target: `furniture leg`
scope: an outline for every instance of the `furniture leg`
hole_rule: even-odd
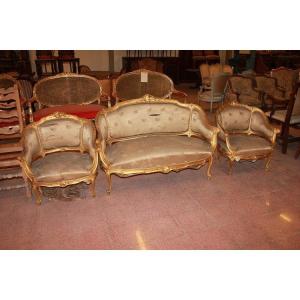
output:
[[[210,181],[211,178],[211,168],[213,160],[212,155],[208,161],[207,176]]]
[[[267,172],[269,169],[271,159],[271,155],[270,155],[266,158],[265,169]]]
[[[288,141],[289,130],[289,126],[284,126],[282,129],[282,153],[285,154],[287,153]]]
[[[112,183],[111,180],[111,174],[107,173],[106,174],[108,186],[107,190],[106,190],[109,195],[111,192]]]
[[[33,188],[33,190],[35,197],[36,204],[40,205],[42,201],[42,195],[41,188],[39,187],[34,185]]]
[[[25,183],[26,193],[27,198],[31,200],[31,188],[30,188],[28,179],[25,174],[23,170],[22,171],[22,176]]]
[[[233,161],[230,159],[228,159],[228,174],[231,175],[232,173]]]
[[[95,187],[95,178],[93,178],[90,183],[90,190],[93,198],[94,197],[96,196]]]

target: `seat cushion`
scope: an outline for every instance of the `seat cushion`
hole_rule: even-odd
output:
[[[77,105],[75,104],[67,104],[69,105],[56,106],[44,108],[34,112],[33,117],[34,121],[38,121],[42,118],[52,114],[56,112],[62,112],[80,117],[80,118],[93,119],[96,117],[97,113],[103,109],[103,106],[98,104]]]
[[[183,136],[152,136],[148,137],[143,137],[130,140],[117,142],[107,147],[106,154],[112,166],[116,168],[131,169],[144,169],[155,167],[170,166],[181,163],[196,161],[208,158],[211,154],[210,145],[209,143],[198,138]]]
[[[40,158],[33,162],[31,166],[34,177],[39,181],[48,182],[54,182],[58,181],[74,179],[82,177],[91,174],[92,161],[91,157],[87,153],[82,154],[79,152],[57,152],[55,153],[47,154],[44,158]]]
[[[229,143],[232,150],[237,154],[246,155],[250,154],[253,155],[257,155],[269,153],[271,150],[272,152],[272,146],[270,142],[263,138],[255,135],[239,134],[234,134],[229,136]],[[220,146],[224,149],[222,150],[228,151],[227,147],[225,142],[221,141]]]
[[[222,95],[214,95],[214,99],[212,96],[212,92],[210,91],[203,91],[205,92],[199,93],[198,98],[200,101],[209,102],[218,102],[222,101]]]

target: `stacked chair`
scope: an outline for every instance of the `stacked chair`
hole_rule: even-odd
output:
[[[23,175],[18,168],[19,166],[18,156],[21,155],[23,149],[20,140],[25,123],[25,116],[23,104],[20,99],[17,81],[12,77],[2,73],[0,76],[0,170],[0,179],[4,180],[9,179],[14,180],[14,178],[23,177]],[[15,184],[7,184],[1,187],[0,189],[9,189],[13,188],[24,187],[24,184],[18,182]]]

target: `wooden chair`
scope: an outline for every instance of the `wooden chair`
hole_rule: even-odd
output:
[[[25,184],[7,185],[0,187],[0,189],[9,189],[27,186],[25,177],[24,177],[20,170],[15,169],[20,166],[18,156],[21,154],[22,148],[20,141],[21,136],[25,123],[24,110],[20,100],[17,82],[14,78],[6,74],[1,74],[0,77],[0,167],[1,171],[0,176],[0,180],[12,179],[18,177],[23,177],[25,180]]]
[[[282,147],[282,154],[287,152],[288,143],[294,142],[296,141],[300,141],[300,137],[294,137],[289,134],[290,127],[300,129],[300,94],[297,85],[291,94],[287,104],[287,108],[285,109],[279,108],[274,105],[272,111],[266,113],[270,120],[279,123],[281,126],[281,131],[279,137],[281,141]]]

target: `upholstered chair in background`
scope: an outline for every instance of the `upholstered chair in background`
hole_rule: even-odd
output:
[[[91,184],[92,195],[95,196],[95,190],[94,186],[98,163],[98,158],[95,146],[95,138],[96,140],[95,128],[92,121],[61,113],[56,113],[27,126],[23,132],[22,142],[23,146],[23,152],[20,161],[23,171],[31,184],[34,193],[36,198],[36,203],[40,205],[42,198],[41,187],[63,187],[81,182]]]
[[[299,70],[294,70],[283,67],[282,67],[275,69],[271,70],[271,77],[276,78],[277,84],[277,85],[285,91],[284,98],[289,99],[291,94],[292,93],[299,78]]]
[[[225,94],[227,86],[227,82],[230,75],[231,74],[225,73],[218,73],[212,77],[211,85],[211,89],[208,91],[203,91],[201,87],[198,96],[198,100],[201,101],[210,103],[210,112],[212,112],[213,107],[213,103],[224,102]]]
[[[248,105],[255,106],[260,108],[263,107],[263,94],[258,90],[254,87],[254,84],[252,79],[248,77],[246,77],[239,75],[234,75],[229,78],[228,83],[228,93],[232,96],[231,98],[242,104]]]
[[[263,93],[263,99],[264,103],[263,105],[266,110],[270,109],[274,105],[281,106],[285,107],[287,103],[286,101],[285,94],[285,90],[278,86],[275,78],[273,77],[262,75],[256,75],[254,78],[256,85],[257,90],[258,90]]]
[[[218,74],[223,73],[233,74],[233,70],[230,65],[214,64],[211,65],[207,64],[201,64],[199,68],[202,82],[202,86],[203,90],[210,90],[211,88],[212,77]]]
[[[279,131],[278,129],[272,127],[269,122],[263,111],[257,108],[237,103],[232,103],[223,106],[216,112],[216,119],[217,125],[220,130],[218,137],[219,137],[218,148],[219,152],[227,158],[229,163],[229,174],[232,170],[232,165],[234,161],[243,161],[241,160],[255,161],[259,159],[266,159],[265,169],[268,169],[275,143],[276,135]]]

